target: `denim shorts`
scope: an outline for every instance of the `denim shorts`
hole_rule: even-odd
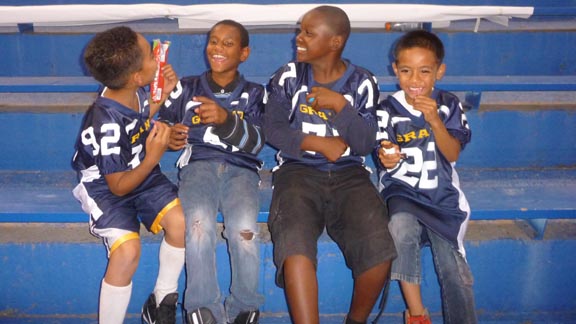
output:
[[[311,167],[300,165],[285,165],[274,172],[273,184],[274,188],[268,223],[274,247],[274,261],[278,270],[276,280],[278,286],[283,287],[283,277],[282,272],[284,261],[288,256],[305,255],[317,265],[317,242],[325,227],[329,236],[337,243],[343,254],[347,264],[355,278],[367,270],[383,262],[393,259],[396,255],[394,244],[389,232],[387,210],[376,189],[370,180],[368,171],[359,165],[336,171],[321,171]]]

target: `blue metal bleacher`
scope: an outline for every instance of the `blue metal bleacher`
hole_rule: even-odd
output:
[[[535,7],[534,16],[529,21],[472,32],[466,23],[457,28],[437,31],[447,48],[447,74],[437,87],[457,93],[465,104],[473,135],[457,166],[463,188],[472,208],[472,227],[477,226],[466,246],[475,279],[475,294],[481,323],[576,323],[576,277],[572,276],[576,261],[571,256],[576,244],[576,98],[576,29],[576,3],[572,0],[550,0]],[[22,25],[16,32],[0,32],[0,43],[4,44],[6,64],[0,73],[0,233],[0,323],[95,323],[99,282],[106,265],[104,249],[98,240],[87,235],[87,217],[70,193],[77,180],[69,165],[82,114],[101,86],[81,69],[80,52],[93,33],[89,28],[38,32]],[[319,242],[319,277],[322,323],[339,323],[348,306],[351,286],[350,274],[336,246],[326,235]],[[265,228],[271,192],[271,169],[275,164],[273,149],[267,146],[261,154],[265,164],[261,174],[262,204],[259,218],[262,228],[262,249],[261,292],[266,296],[262,323],[289,323],[283,291],[273,284],[272,245]],[[390,45],[401,33],[357,30],[350,39],[346,56],[376,73],[383,96],[398,89],[386,58]],[[292,57],[291,31],[255,31],[251,36],[253,51],[249,60],[241,66],[245,77],[264,84],[275,68]],[[179,74],[195,74],[207,68],[202,56],[205,35],[143,26],[146,38],[166,38],[174,42],[170,59]],[[159,238],[143,234],[143,252],[141,264],[135,276],[133,296],[126,324],[139,322],[137,314],[152,285],[151,279],[157,270],[156,254]],[[423,258],[423,294],[435,322],[441,322],[439,292],[429,250],[425,248]],[[393,286],[381,323],[400,323],[404,304],[399,290]],[[221,289],[227,287],[230,277],[225,243],[220,241],[217,252]],[[167,152],[161,167],[176,182],[176,152]],[[505,0],[497,5],[536,5],[536,1]],[[35,0],[17,1],[7,0],[5,5],[33,5],[41,3]],[[484,5],[488,1],[472,0],[465,5]],[[463,1],[430,1],[441,4],[459,4]],[[528,99],[519,100],[517,96],[525,94]],[[560,96],[570,98],[558,104]]]

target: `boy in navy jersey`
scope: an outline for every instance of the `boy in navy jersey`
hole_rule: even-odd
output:
[[[382,196],[387,202],[391,217],[389,228],[397,247],[398,257],[393,263],[391,278],[399,281],[408,308],[405,314],[406,323],[430,323],[429,315],[423,304],[420,291],[421,270],[420,265],[420,248],[423,243],[430,243],[435,266],[442,291],[442,301],[445,323],[456,323],[461,324],[476,323],[474,300],[472,288],[473,279],[465,257],[463,242],[470,214],[469,205],[459,185],[459,179],[454,167],[461,151],[470,140],[471,133],[460,102],[454,94],[434,88],[435,82],[443,77],[445,70],[443,44],[437,36],[424,30],[408,32],[395,44],[393,69],[398,79],[401,90],[390,96],[381,103],[378,112],[380,131],[379,136],[380,144],[374,152],[379,170],[379,184]]]
[[[80,182],[73,191],[74,196],[81,202],[83,210],[90,215],[90,230],[93,235],[102,238],[108,252],[108,265],[101,286],[99,308],[99,323],[122,323],[129,303],[132,289],[132,277],[138,265],[141,250],[139,234],[141,221],[152,233],[159,233],[163,228],[165,234],[159,251],[159,270],[155,288],[143,308],[142,319],[149,323],[175,323],[178,279],[184,264],[184,216],[177,194],[177,188],[161,173],[159,162],[169,143],[170,128],[161,123],[153,123],[152,118],[160,104],[149,104],[149,94],[141,87],[149,85],[153,81],[157,66],[150,44],[143,36],[126,27],[118,27],[97,34],[88,44],[84,56],[85,63],[93,77],[106,87],[85,114],[75,146],[76,151],[72,163]],[[178,78],[168,64],[163,70],[166,88],[165,99],[176,83]]]
[[[337,7],[319,6],[306,13],[300,23],[300,30],[296,37],[297,62],[290,62],[275,72],[268,85],[269,96],[265,111],[265,133],[270,144],[279,149],[279,166],[274,170],[273,193],[268,223],[274,246],[274,261],[277,267],[276,283],[285,290],[292,320],[296,323],[319,323],[317,273],[317,240],[325,229],[341,249],[354,277],[354,290],[345,323],[365,323],[387,278],[391,259],[395,257],[395,249],[387,227],[388,219],[385,207],[374,186],[364,165],[364,156],[370,153],[376,140],[377,124],[375,110],[378,99],[378,89],[375,78],[370,72],[343,59],[341,55],[350,32],[350,23],[346,13]]]
[[[160,119],[174,124],[171,148],[183,151],[178,161],[179,173],[179,191],[186,218],[186,258],[187,280],[184,302],[188,323],[258,323],[259,308],[265,299],[258,292],[260,268],[259,235],[257,220],[259,209],[259,170],[262,164],[257,156],[265,142],[261,126],[264,92],[264,86],[246,81],[238,71],[238,66],[248,58],[250,52],[248,31],[240,24],[231,20],[224,20],[214,25],[208,35],[206,54],[211,69],[200,75],[182,78],[160,111]],[[222,213],[224,220],[224,233],[229,249],[232,275],[230,293],[222,304],[216,269],[217,220],[218,210]]]

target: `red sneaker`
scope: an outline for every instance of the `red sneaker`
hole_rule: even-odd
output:
[[[405,320],[405,324],[430,324],[432,323],[428,312],[425,308],[424,313],[424,314],[417,316],[411,316],[408,309],[404,313]]]

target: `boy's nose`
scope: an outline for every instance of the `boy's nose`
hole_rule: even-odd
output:
[[[412,73],[411,78],[410,76],[410,80],[417,81],[418,81],[422,78],[421,77],[419,73]]]

